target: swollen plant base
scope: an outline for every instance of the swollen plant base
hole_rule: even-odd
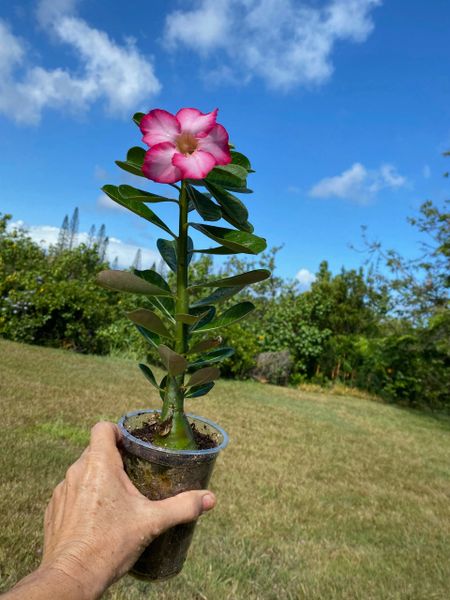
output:
[[[161,500],[189,490],[206,489],[218,454],[227,445],[228,436],[219,426],[205,418],[187,414],[189,422],[200,432],[206,434],[214,440],[216,447],[200,450],[176,450],[163,448],[134,436],[133,432],[142,428],[149,419],[161,411],[149,410],[140,410],[123,415],[118,424],[122,434],[122,453],[125,470],[133,483],[141,493],[151,500]],[[193,535],[196,522],[175,526],[154,540],[144,551],[129,573],[140,579],[151,581],[163,580],[175,576],[182,570]]]

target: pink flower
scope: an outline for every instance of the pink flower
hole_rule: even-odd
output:
[[[217,109],[209,113],[204,114],[193,108],[182,108],[175,116],[165,110],[157,109],[151,111],[141,119],[140,128],[143,134],[143,140],[150,148],[146,153],[142,170],[147,178],[160,183],[172,183],[185,179],[204,179],[216,165],[225,165],[231,163],[231,158],[228,142],[228,133],[222,125],[216,123]]]

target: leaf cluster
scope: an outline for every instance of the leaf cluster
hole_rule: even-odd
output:
[[[219,375],[217,364],[232,355],[232,348],[221,346],[220,330],[240,321],[254,310],[254,304],[248,300],[229,305],[228,301],[247,286],[264,281],[271,275],[269,270],[260,268],[238,273],[232,276],[192,282],[184,292],[189,295],[188,310],[177,311],[178,284],[152,269],[126,271],[106,270],[97,275],[97,284],[109,290],[138,294],[142,299],[141,306],[126,314],[149,345],[156,350],[169,376],[183,376],[183,394],[187,397],[196,397],[209,393]],[[239,254],[256,255],[266,249],[266,240],[254,234],[254,226],[250,223],[248,210],[239,196],[252,193],[247,184],[247,176],[253,172],[249,159],[241,153],[231,149],[232,161],[229,165],[215,167],[203,180],[185,180],[182,185],[183,191],[177,186],[172,187],[187,195],[189,217],[187,229],[203,236],[209,243],[196,247],[192,238],[187,234],[187,256],[178,256],[180,246],[178,236],[186,235],[186,231],[175,231],[156,214],[155,207],[160,203],[180,204],[181,198],[167,197],[128,185],[105,185],[102,190],[115,202],[141,217],[168,235],[157,240],[157,246],[162,258],[170,271],[177,274],[180,264],[190,264],[194,256],[233,255]],[[142,167],[145,156],[145,148],[132,147],[124,159],[115,162],[121,169],[143,178]],[[149,382],[164,394],[167,375],[158,383],[149,366],[140,364],[141,370]],[[184,353],[175,352],[180,334],[180,325],[188,342]],[[133,119],[138,125],[143,115],[138,112]],[[227,307],[221,310],[221,305],[227,301]]]

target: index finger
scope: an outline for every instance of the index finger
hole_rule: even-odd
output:
[[[100,454],[103,454],[111,460],[115,454],[121,461],[120,454],[118,450],[117,445],[121,438],[121,434],[119,428],[113,422],[102,421],[95,424],[91,429],[90,450]]]

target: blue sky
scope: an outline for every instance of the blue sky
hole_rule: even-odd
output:
[[[136,111],[160,107],[172,112],[189,105],[205,112],[219,106],[219,122],[226,127],[235,146],[250,157],[256,171],[249,182],[255,193],[245,198],[257,233],[267,238],[269,246],[285,244],[279,256],[279,274],[307,282],[323,258],[328,260],[333,271],[358,266],[363,258],[348,246],[361,246],[360,225],[367,225],[370,237],[413,256],[419,235],[405,222],[427,197],[442,203],[447,191],[442,172],[449,168],[441,153],[450,147],[450,41],[450,5],[447,0],[384,0],[135,0],[132,4],[110,0],[13,0],[0,6],[0,211],[12,213],[15,221],[23,221],[36,239],[53,240],[65,214],[80,207],[80,230],[85,233],[92,223],[105,224],[112,239],[111,252],[128,265],[139,246],[150,261],[159,232],[133,215],[116,208],[99,193],[104,183],[136,183],[114,165],[114,160],[125,156],[128,147],[140,144],[140,133],[129,118]],[[163,209],[162,216],[171,221],[173,214]],[[148,181],[148,190],[159,187]]]

